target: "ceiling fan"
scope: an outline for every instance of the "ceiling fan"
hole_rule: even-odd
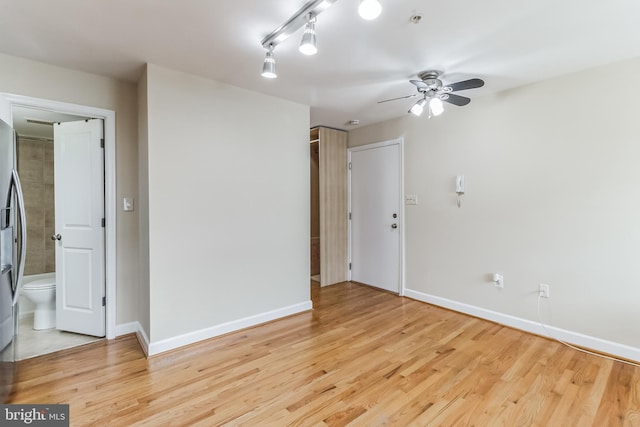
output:
[[[429,104],[429,113],[437,116],[443,112],[443,106],[442,101],[459,106],[463,106],[469,104],[471,100],[467,97],[455,94],[452,92],[477,88],[481,87],[485,84],[483,80],[476,78],[466,80],[451,84],[445,86],[439,77],[441,73],[437,71],[424,71],[418,74],[419,80],[410,80],[410,83],[416,86],[417,93],[405,96],[379,101],[381,103],[419,96],[423,97],[407,111],[419,117],[422,113],[426,105]]]

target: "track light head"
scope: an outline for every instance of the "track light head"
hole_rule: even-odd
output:
[[[420,116],[423,112],[427,102],[426,98],[422,98],[411,107],[408,112],[415,115],[416,116]]]
[[[315,24],[316,20],[315,16],[310,12],[307,17],[307,22],[301,41],[299,48],[299,51],[305,55],[313,55],[317,53],[316,35],[315,28]]]
[[[361,0],[358,11],[361,17],[366,20],[372,20],[377,18],[380,14],[382,9],[381,4],[379,0]]]
[[[268,51],[267,50],[266,56],[264,61],[261,75],[266,78],[272,79],[277,78],[276,65],[275,60],[273,56],[273,48],[271,45]]]

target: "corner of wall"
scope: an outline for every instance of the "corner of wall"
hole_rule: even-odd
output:
[[[138,189],[139,198],[138,202],[139,220],[139,276],[140,282],[138,316],[142,331],[146,331],[150,336],[150,290],[149,259],[149,188],[148,165],[148,85],[147,68],[146,66],[137,86],[138,100]],[[144,334],[146,344],[148,349],[148,335]]]
[[[146,357],[150,356],[149,355],[149,348],[150,344],[147,332],[139,321],[135,321],[124,324],[120,324],[116,326],[116,332],[115,336],[118,337],[130,334],[135,334],[138,341]]]

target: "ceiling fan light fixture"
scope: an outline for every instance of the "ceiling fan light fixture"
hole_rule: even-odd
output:
[[[408,112],[415,115],[419,117],[423,112],[427,102],[426,98],[422,98],[411,107]]]
[[[379,0],[361,0],[358,10],[359,14],[363,19],[368,20],[372,20],[377,18],[380,14],[382,10],[381,4]]]
[[[275,60],[273,56],[273,49],[271,48],[267,51],[263,66],[261,75],[266,78],[272,79],[277,78],[276,65]]]
[[[434,116],[438,116],[441,115],[444,110],[443,104],[441,100],[441,99],[436,96],[431,99],[429,103],[429,107],[431,112]]]
[[[310,13],[307,18],[307,22],[301,41],[299,48],[299,51],[305,55],[313,55],[317,53],[317,46],[316,39],[315,24],[316,18]]]

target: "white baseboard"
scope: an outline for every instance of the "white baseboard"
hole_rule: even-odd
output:
[[[137,321],[116,325],[116,332],[115,336],[117,337],[128,334],[135,333],[142,348],[146,356],[148,356],[149,340],[147,335],[142,326],[138,321]]]
[[[551,338],[556,338],[578,346],[595,350],[604,353],[620,357],[627,360],[640,361],[640,349],[626,345],[551,326],[545,325],[551,335],[548,334],[538,322],[533,321],[498,312],[440,297],[427,294],[417,291],[406,289],[404,295],[409,298],[435,305],[491,321],[524,331]]]
[[[149,339],[144,329],[141,324],[137,322],[135,323],[138,323],[138,329],[136,333],[136,335],[144,353],[146,357],[149,357]]]
[[[278,309],[210,327],[155,342],[149,342],[145,335],[142,336],[146,339],[147,349],[146,354],[150,356],[174,349],[197,342],[264,323],[284,317],[310,310],[312,309],[312,301],[305,302]]]
[[[140,326],[139,322],[135,321],[133,322],[126,323],[124,324],[120,324],[116,325],[116,329],[115,334],[116,337],[132,333],[136,333],[140,327]]]

